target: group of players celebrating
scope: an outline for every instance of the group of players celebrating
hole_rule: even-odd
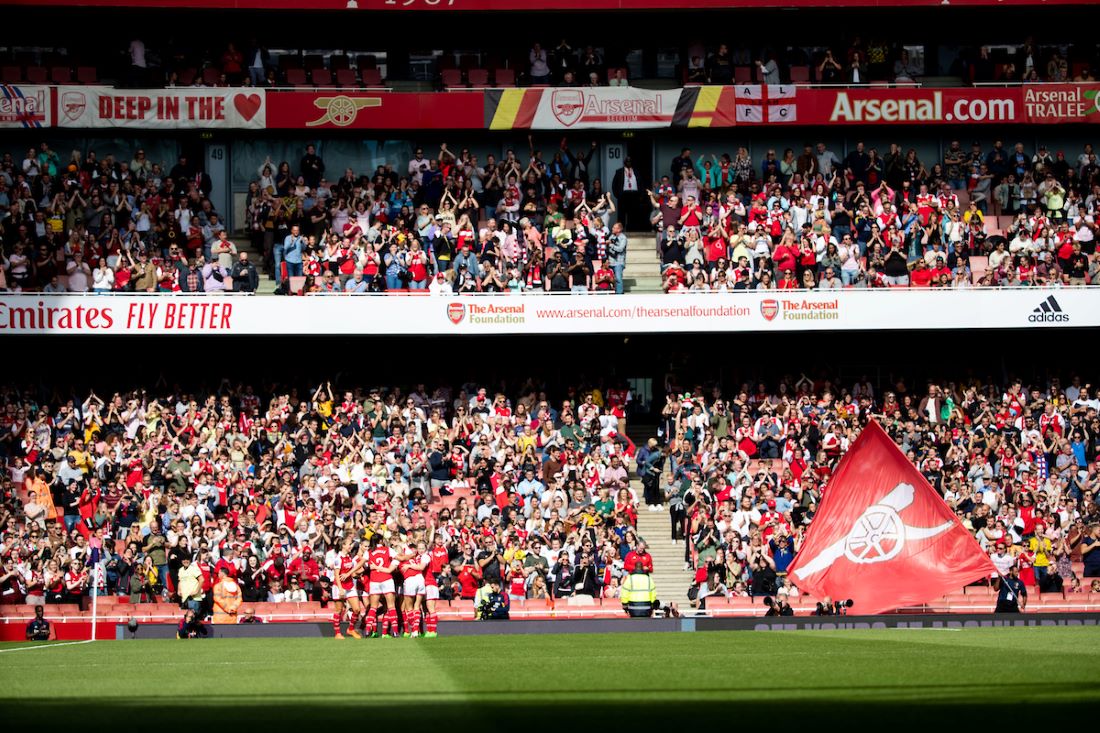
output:
[[[430,551],[425,541],[405,542],[396,534],[387,539],[375,533],[366,544],[359,544],[353,536],[345,538],[338,552],[332,552],[326,560],[333,576],[332,591],[335,610],[332,620],[335,638],[346,638],[341,626],[347,617],[347,635],[355,638],[401,636],[408,638],[437,636],[438,621],[436,606],[439,595],[436,577],[448,561],[448,554],[440,536]]]

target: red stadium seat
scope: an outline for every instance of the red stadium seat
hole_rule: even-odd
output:
[[[748,84],[753,82],[753,67],[738,66],[734,68],[734,82],[738,84]]]
[[[497,68],[494,74],[495,85],[499,87],[515,87],[515,71],[510,68]]]
[[[334,54],[329,57],[329,68],[334,72],[342,69],[346,69],[350,68],[350,60],[348,56],[344,54]]]
[[[802,84],[810,82],[810,70],[808,66],[801,65],[797,66],[791,66],[789,70],[790,78],[790,82],[793,84]]]
[[[303,67],[308,71],[310,71],[324,67],[324,57],[320,54],[306,54],[303,58]]]
[[[471,87],[485,87],[489,86],[489,73],[487,69],[475,68],[477,69],[469,69],[467,73],[468,80]]]
[[[10,84],[19,83],[22,79],[22,73],[19,66],[6,65],[0,68],[0,83]]]
[[[441,71],[441,76],[442,84],[445,89],[458,88],[456,87],[464,86],[462,80],[461,71],[457,69],[445,69]]]
[[[304,87],[309,85],[306,77],[306,73],[303,69],[297,68],[290,68],[286,70],[285,75],[286,82],[289,86],[298,87]]]
[[[29,83],[36,84],[45,84],[48,80],[48,71],[45,67],[37,66],[29,66],[25,69],[24,76],[24,80]]]
[[[360,71],[362,82],[365,87],[372,88],[383,87],[383,80],[380,71],[376,68],[367,68]]]
[[[356,57],[356,68],[361,72],[365,69],[377,69],[377,59],[375,55],[371,54],[361,54]]]
[[[193,83],[197,73],[197,70],[193,68],[186,68],[179,71],[177,75],[177,81],[179,86],[191,86]]]
[[[67,66],[55,66],[50,68],[49,73],[50,82],[54,84],[70,84],[72,81],[72,70]]]
[[[203,69],[201,76],[204,85],[211,86],[217,86],[220,81],[221,73],[219,69],[215,67],[209,66]]]
[[[349,68],[345,68],[336,70],[335,75],[336,86],[343,88],[354,88],[358,87],[358,82],[355,71]]]
[[[322,68],[315,68],[310,73],[311,81],[314,86],[321,87],[329,87],[333,86],[332,74],[328,69]]]

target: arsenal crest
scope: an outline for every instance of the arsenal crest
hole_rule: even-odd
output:
[[[760,306],[761,314],[767,321],[771,321],[775,318],[779,311],[779,302],[775,299],[766,299],[761,302]]]
[[[565,126],[569,127],[579,121],[583,114],[585,103],[583,90],[576,89],[553,90],[551,97],[551,108],[556,119]]]
[[[462,321],[466,312],[466,308],[464,304],[457,302],[448,304],[447,309],[447,315],[450,321],[456,325]]]
[[[69,91],[62,94],[61,99],[61,108],[64,115],[71,121],[77,121],[82,115],[86,107],[86,99],[83,92]]]

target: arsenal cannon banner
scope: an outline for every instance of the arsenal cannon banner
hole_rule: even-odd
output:
[[[1065,83],[1004,87],[948,88],[910,87],[813,87],[790,85],[695,86],[668,90],[650,90],[634,87],[566,88],[520,88],[418,93],[334,89],[294,90],[192,87],[145,90],[125,90],[94,86],[4,86],[0,101],[0,127],[31,127],[173,129],[529,130],[676,128],[699,127],[869,125],[1092,124],[1100,122],[1100,84]]]

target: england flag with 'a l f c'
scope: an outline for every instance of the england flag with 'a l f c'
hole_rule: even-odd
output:
[[[797,118],[797,105],[796,101],[797,89],[794,85],[737,85],[734,91],[736,110],[736,122],[757,123],[769,122],[773,123],[794,122]]]

